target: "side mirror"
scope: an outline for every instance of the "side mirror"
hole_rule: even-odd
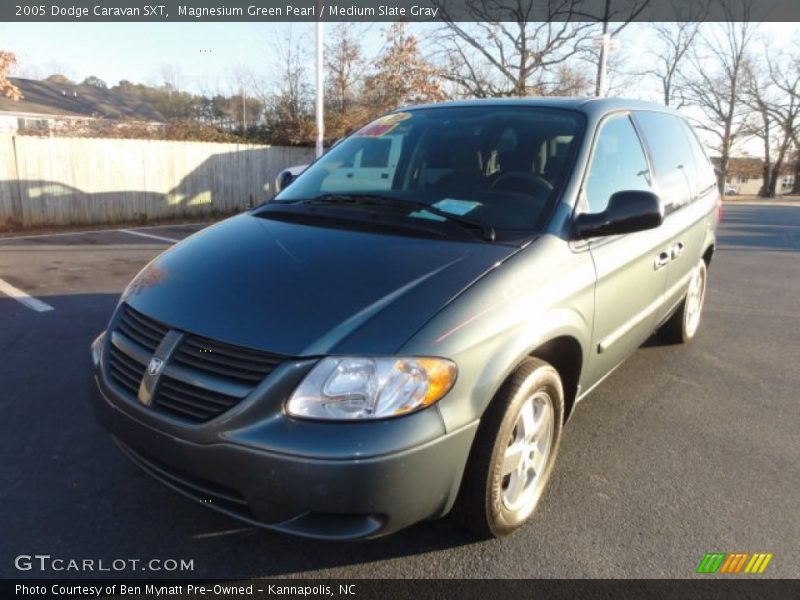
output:
[[[618,191],[610,197],[607,208],[601,213],[578,215],[574,223],[577,236],[583,239],[594,237],[623,234],[657,228],[662,224],[664,216],[664,207],[659,197],[651,191]]]
[[[289,169],[284,169],[286,170],[281,171],[276,178],[275,185],[276,194],[283,190],[287,187],[294,181],[295,177]]]

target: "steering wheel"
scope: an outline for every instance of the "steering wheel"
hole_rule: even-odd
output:
[[[544,192],[545,196],[554,189],[552,184],[540,175],[524,171],[512,171],[503,174],[496,178],[492,183],[491,188],[503,189],[514,192],[521,193],[526,193],[537,196]]]

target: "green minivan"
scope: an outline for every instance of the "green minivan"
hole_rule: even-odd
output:
[[[720,194],[712,165],[690,125],[677,113],[658,105],[620,99],[529,99],[451,102],[400,109],[370,123],[336,145],[286,185],[273,200],[198,232],[150,262],[126,288],[107,328],[92,345],[95,413],[125,454],[151,475],[201,504],[250,523],[293,534],[334,540],[376,537],[450,512],[482,537],[505,536],[518,528],[535,512],[554,466],[564,426],[577,404],[653,333],[672,343],[689,342],[697,333],[719,217]]]

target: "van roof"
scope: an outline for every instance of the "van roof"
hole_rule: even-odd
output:
[[[675,113],[674,110],[657,103],[631,99],[614,97],[597,98],[593,97],[520,97],[518,98],[493,98],[464,100],[425,104],[404,107],[397,110],[415,110],[427,108],[448,107],[507,106],[543,107],[569,109],[579,111],[587,114],[598,115],[618,110],[653,110],[663,112]]]

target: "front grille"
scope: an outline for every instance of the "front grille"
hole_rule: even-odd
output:
[[[115,333],[141,349],[136,355],[125,352],[112,343],[109,355],[109,373],[111,377],[117,384],[134,397],[138,394],[138,390],[146,369],[146,364],[168,331],[168,327],[134,310],[128,304],[123,304],[116,324]]]
[[[224,412],[237,404],[241,398],[216,392],[194,385],[185,383],[177,379],[164,375],[160,381],[153,404],[156,408],[178,417],[195,422],[204,422]]]
[[[190,368],[201,370],[230,381],[247,385],[255,385],[266,377],[281,361],[280,357],[253,350],[233,346],[197,336],[187,334],[173,358],[174,363]]]
[[[143,315],[124,303],[117,324],[117,331],[135,343],[152,352],[154,352],[168,331],[168,327],[150,318]]]
[[[146,367],[112,345],[110,349],[108,364],[109,364],[109,374],[115,382],[133,396],[137,395],[140,383],[144,375]]]
[[[185,332],[177,347],[167,361],[155,384],[155,391],[151,405],[155,410],[192,423],[202,423],[222,414],[239,403],[268,375],[285,359],[281,356],[231,345]],[[169,327],[123,304],[112,335],[108,361],[108,375],[124,392],[135,398],[147,369],[147,365],[164,338],[170,331]]]

